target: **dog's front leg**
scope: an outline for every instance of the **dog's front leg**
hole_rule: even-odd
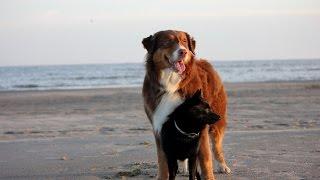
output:
[[[197,157],[195,156],[191,157],[190,156],[188,162],[189,176],[189,180],[195,180],[197,169]]]
[[[177,172],[178,168],[178,164],[176,159],[172,158],[169,157],[168,160],[169,176],[169,180],[175,180],[175,179]]]
[[[166,158],[166,156],[161,146],[160,138],[156,136],[155,137],[156,144],[157,150],[158,166],[158,170],[157,179],[160,180],[167,180],[169,178],[168,165]]]

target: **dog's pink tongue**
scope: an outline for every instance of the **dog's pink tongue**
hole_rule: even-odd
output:
[[[179,74],[182,74],[185,70],[185,63],[184,65],[183,61],[177,61],[175,64],[175,68],[177,69]]]

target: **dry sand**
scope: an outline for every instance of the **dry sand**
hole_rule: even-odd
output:
[[[124,176],[134,179],[142,179],[155,178],[156,172],[156,157],[155,146],[150,124],[146,118],[143,109],[140,88],[110,88],[106,89],[34,91],[22,92],[0,92],[0,179],[44,179],[48,178],[61,179],[116,179]],[[226,84],[229,97],[229,122],[224,145],[226,160],[234,173],[230,175],[216,174],[217,179],[320,179],[320,82],[293,82],[273,83],[238,83]],[[186,176],[179,175],[179,179],[186,179]]]

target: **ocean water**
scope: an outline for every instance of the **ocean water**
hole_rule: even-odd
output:
[[[69,65],[47,66],[28,66],[6,67],[0,67],[0,91],[19,90],[37,90],[60,89],[81,89],[88,88],[117,87],[142,86],[142,84],[145,72],[143,63],[129,63],[127,64],[110,64],[88,65]],[[283,60],[273,61],[226,61],[211,62],[219,73],[224,82],[259,82],[282,81],[320,81],[320,60]]]

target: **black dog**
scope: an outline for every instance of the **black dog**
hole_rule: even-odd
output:
[[[178,167],[177,160],[184,160],[188,158],[189,179],[195,179],[196,175],[198,180],[201,176],[197,172],[197,157],[199,149],[199,139],[201,135],[200,133],[207,124],[212,124],[216,122],[220,119],[220,116],[212,112],[210,106],[204,100],[201,96],[201,91],[199,90],[190,98],[186,99],[184,103],[177,107],[174,112],[169,115],[169,119],[164,124],[161,131],[161,141],[164,151],[166,155],[168,164],[169,172],[169,179],[175,179]]]

